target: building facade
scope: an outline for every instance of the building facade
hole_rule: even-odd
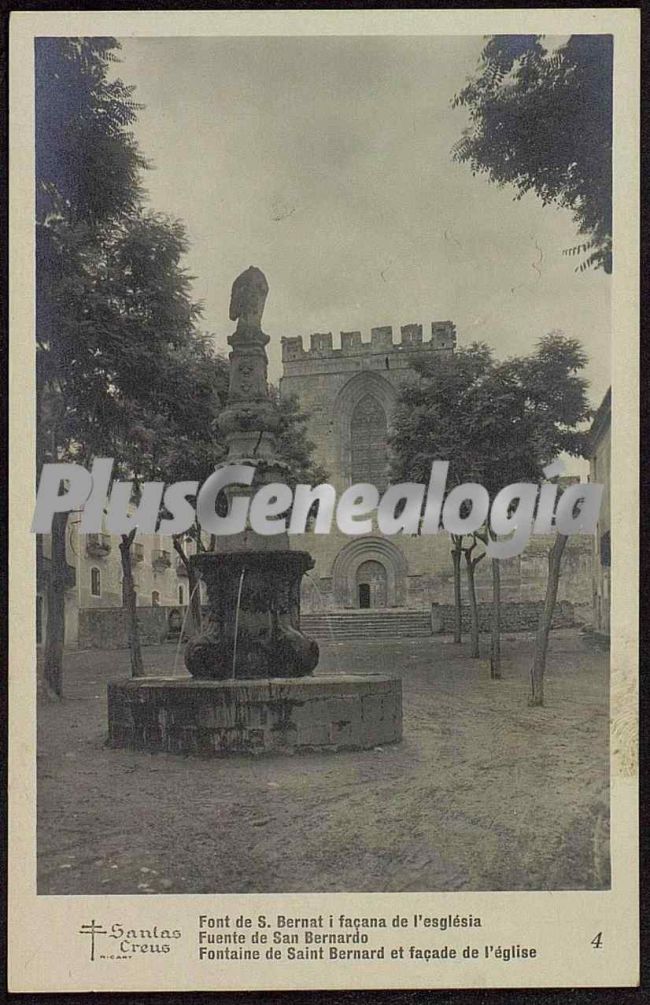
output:
[[[66,550],[68,570],[67,578],[65,638],[67,646],[76,647],[88,635],[87,625],[96,623],[98,619],[88,616],[93,612],[123,607],[123,579],[118,536],[107,534],[79,534],[80,513],[71,513],[67,527]],[[176,610],[182,617],[188,604],[189,596],[186,569],[173,547],[171,539],[156,535],[137,536],[132,546],[132,567],[138,607]],[[37,582],[36,615],[37,645],[43,645],[47,624],[47,589],[50,570],[50,535],[37,538]],[[194,542],[186,541],[186,552],[192,554],[196,548]]]
[[[422,325],[410,324],[402,328],[397,342],[390,327],[372,328],[369,341],[364,341],[360,332],[341,332],[340,347],[334,348],[332,333],[312,333],[309,348],[305,348],[301,337],[282,339],[283,375],[280,384],[281,395],[295,395],[310,417],[308,433],[315,446],[315,454],[338,493],[356,482],[369,482],[381,489],[387,484],[388,434],[400,386],[414,377],[413,360],[424,352],[442,360],[456,348],[456,332],[453,322],[432,322],[430,335],[424,338]],[[453,571],[447,534],[382,536],[378,531],[359,537],[346,536],[333,526],[331,534],[292,537],[292,547],[308,550],[315,559],[315,568],[303,583],[303,609],[310,614],[333,610],[382,609],[430,610],[432,604],[453,604]],[[533,538],[522,555],[502,562],[502,594],[505,602],[528,603],[544,600],[549,539]],[[558,600],[572,603],[581,617],[590,613],[592,544],[588,538],[575,537],[567,548]],[[490,562],[482,561],[476,571],[478,602],[491,600]]]
[[[434,322],[426,339],[421,325],[402,326],[400,341],[394,339],[391,327],[373,328],[367,342],[359,332],[341,332],[340,347],[334,347],[331,333],[312,333],[308,349],[300,337],[282,339],[281,395],[296,396],[309,417],[308,435],[315,445],[315,455],[339,494],[352,484],[369,481],[381,490],[387,485],[388,436],[400,386],[414,377],[413,360],[422,352],[442,360],[455,350],[456,332],[452,322]],[[291,548],[311,552],[316,566],[303,578],[302,609],[307,615],[365,610],[425,611],[453,604],[453,573],[448,535],[382,535],[376,527],[370,534],[353,537],[341,533],[334,523],[330,534],[291,535]],[[66,645],[86,647],[126,646],[127,632],[123,608],[122,573],[118,537],[107,534],[83,535],[78,532],[80,514],[71,514],[67,529],[68,584],[66,594]],[[189,599],[185,569],[168,537],[139,535],[133,545],[133,568],[143,637],[148,641],[159,641],[169,614],[184,617]],[[570,604],[578,622],[596,622],[600,631],[609,631],[609,500],[604,500],[597,548],[590,537],[575,536],[567,544],[557,600]],[[527,607],[527,628],[544,598],[550,538],[533,537],[522,554],[501,562],[501,588],[503,603]],[[609,411],[602,404],[593,426],[592,479],[604,480],[609,467]],[[38,541],[37,582],[37,638],[41,645],[46,632],[49,538]],[[484,559],[476,568],[476,592],[480,604],[489,604],[492,594],[490,562]],[[191,555],[196,545],[188,541],[185,548]],[[466,575],[461,576],[462,592],[466,591]]]
[[[590,466],[590,480],[604,485],[604,489],[596,534],[594,539],[593,584],[593,622],[596,632],[610,636],[610,605],[611,541],[610,476],[611,454],[611,387],[606,393],[595,415],[590,432],[589,462]]]

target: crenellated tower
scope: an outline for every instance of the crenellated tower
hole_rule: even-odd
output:
[[[283,376],[280,384],[282,395],[296,395],[310,418],[309,436],[315,445],[318,460],[330,474],[331,481],[340,490],[357,481],[369,480],[383,488],[387,483],[388,439],[392,414],[400,385],[414,375],[414,359],[424,354],[442,359],[455,351],[457,330],[451,321],[432,321],[426,339],[422,324],[413,323],[402,325],[397,339],[391,325],[371,328],[369,340],[363,338],[361,331],[342,331],[336,348],[331,331],[311,333],[307,349],[301,336],[282,339]]]
[[[318,361],[327,361],[339,366],[346,366],[345,361],[350,360],[349,369],[360,368],[386,368],[386,357],[389,361],[389,367],[400,369],[412,367],[413,353],[432,352],[452,352],[456,344],[456,329],[451,321],[433,321],[431,325],[430,338],[424,339],[422,324],[407,324],[400,327],[400,340],[395,340],[392,326],[373,327],[370,332],[370,340],[364,340],[360,331],[340,331],[340,346],[335,348],[332,332],[310,334],[309,348],[305,349],[302,336],[282,338],[282,358],[285,377],[314,372],[314,367],[323,372],[333,372],[331,367],[318,367]]]

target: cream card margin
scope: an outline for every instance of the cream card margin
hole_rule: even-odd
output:
[[[346,11],[218,11],[57,12],[13,13],[10,24],[10,418],[9,773],[9,982],[13,992],[37,991],[435,987],[515,987],[521,980],[516,969],[486,963],[476,970],[441,971],[426,963],[404,970],[389,962],[334,968],[292,963],[272,971],[247,962],[235,980],[179,954],[154,967],[143,958],[122,969],[89,964],[76,933],[80,923],[100,914],[128,918],[129,925],[176,924],[195,932],[197,915],[218,901],[220,911],[303,913],[354,908],[356,914],[466,911],[483,914],[499,941],[542,944],[542,957],[524,971],[526,987],[634,985],[638,980],[637,652],[638,648],[638,294],[639,10],[587,8],[566,10]],[[37,35],[186,36],[197,35],[434,35],[516,33],[564,34],[608,32],[615,37],[614,192],[615,270],[612,293],[612,511],[611,792],[612,890],[590,892],[419,894],[346,894],[107,897],[37,897],[35,890],[35,547],[29,530],[34,494],[34,267],[33,38]],[[606,934],[606,948],[594,954],[587,942],[601,928]],[[568,947],[585,938],[584,956],[569,953]]]

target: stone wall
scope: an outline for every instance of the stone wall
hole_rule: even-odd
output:
[[[441,361],[452,353],[456,343],[456,334],[453,322],[433,322],[431,339],[423,341],[421,325],[407,325],[402,328],[402,342],[394,343],[392,327],[373,328],[369,343],[363,340],[360,332],[341,332],[341,348],[333,348],[332,333],[312,333],[309,350],[304,348],[302,338],[284,338],[282,343],[283,373],[280,383],[281,394],[285,397],[295,395],[309,416],[308,434],[315,446],[315,457],[328,473],[330,482],[340,491],[352,484],[350,430],[350,420],[355,407],[367,394],[374,397],[385,411],[389,426],[400,385],[414,376],[413,360],[424,352],[435,354]]]
[[[326,610],[339,610],[358,607],[355,591],[355,571],[363,561],[375,559],[385,564],[388,589],[387,608],[400,607],[413,610],[428,610],[431,604],[453,604],[453,573],[449,540],[446,534],[382,538],[378,533],[354,539],[335,530],[325,535],[306,534],[292,537],[292,547],[310,552],[316,561],[314,570],[302,580],[302,609],[308,613],[319,614]],[[503,603],[520,604],[542,602],[545,594],[549,552],[553,537],[541,536],[532,539],[522,555],[501,562],[501,587]],[[580,621],[589,620],[592,601],[593,536],[572,536],[565,549],[557,599],[573,604]],[[486,557],[476,568],[476,590],[479,603],[490,603],[492,595],[491,563]],[[467,582],[464,566],[460,577],[463,600],[467,604]]]
[[[128,648],[127,612],[124,607],[114,608],[83,608],[79,610],[79,622],[78,645],[80,649],[119,649]],[[187,607],[159,607],[138,607],[137,612],[141,644],[145,646],[162,644],[170,633],[170,615],[175,612],[177,616],[172,619],[172,624],[182,622]],[[178,639],[178,630],[171,633]]]
[[[524,631],[533,631],[537,629],[540,615],[543,608],[543,601],[522,603],[501,603],[501,633]],[[455,616],[454,606],[450,604],[438,605],[433,604],[432,609],[432,630],[444,634],[450,634],[454,632]],[[551,628],[575,627],[576,623],[576,613],[572,604],[566,601],[561,601],[557,603]],[[478,603],[479,631],[486,633],[491,629],[491,605],[486,603]],[[462,607],[462,625],[464,633],[470,631],[470,612],[467,606]]]
[[[402,736],[402,683],[399,678],[379,675],[348,675],[338,674],[279,680],[173,680],[148,677],[110,682],[108,686],[109,746],[140,750],[206,756],[276,753],[293,753],[299,750],[360,750],[400,741]]]
[[[402,326],[400,343],[395,341],[391,327],[372,328],[370,340],[365,342],[359,332],[341,332],[340,347],[335,348],[331,333],[314,333],[306,350],[301,337],[282,339],[283,375],[280,386],[282,396],[295,395],[309,417],[308,435],[315,445],[315,456],[339,494],[355,481],[352,460],[351,425],[355,407],[369,395],[385,410],[389,430],[400,387],[414,377],[413,361],[424,352],[443,364],[455,348],[456,334],[453,322],[432,322],[430,339],[424,340],[422,325],[414,324]],[[447,534],[426,537],[398,535],[384,540],[375,525],[371,534],[355,539],[333,528],[330,534],[292,536],[290,547],[310,552],[316,566],[303,582],[302,597],[303,611],[314,614],[359,607],[357,571],[363,563],[377,563],[385,568],[385,596],[380,606],[429,611],[431,603],[453,604],[453,573]],[[522,605],[544,600],[551,538],[533,537],[522,555],[501,563],[503,601]],[[592,571],[594,546],[592,537],[573,537],[564,554],[558,598],[588,612],[593,603]],[[492,592],[490,560],[484,559],[475,570],[478,602],[490,603]],[[463,570],[462,589],[466,595],[466,578]]]

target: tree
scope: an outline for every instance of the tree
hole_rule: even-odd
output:
[[[462,599],[461,576],[461,562],[463,551],[462,547],[463,541],[462,535],[449,534],[452,545],[451,552],[453,573],[454,611],[454,636],[453,640],[455,644],[462,644]]]
[[[475,581],[475,569],[487,553],[483,551],[475,552],[482,538],[480,533],[469,534],[469,542],[462,549],[465,556],[470,614],[470,657],[479,659],[480,653],[479,643],[480,635],[480,626]]]
[[[134,214],[93,231],[59,218],[50,220],[42,233],[39,280],[42,308],[37,321],[37,381],[41,386],[39,416],[43,444],[52,445],[41,460],[72,460],[89,466],[94,456],[114,456],[116,431],[124,425],[124,407],[154,388],[167,340],[180,337],[178,331],[170,337],[170,324],[179,322],[178,311],[184,290],[175,290],[170,302],[165,302],[165,284],[157,285],[156,275],[166,270],[165,221]],[[64,636],[57,619],[64,601],[55,595],[60,591],[61,573],[53,569],[51,580],[55,603],[48,618],[45,665],[47,681],[58,678],[57,693],[61,692],[61,661]],[[133,585],[125,571],[125,596],[128,602]],[[152,380],[142,381],[142,372],[147,372]]]
[[[413,362],[418,380],[407,382],[400,390],[392,423],[393,432],[390,438],[391,460],[391,479],[396,482],[403,481],[428,482],[434,460],[450,461],[446,485],[449,489],[468,481],[479,480],[473,476],[482,468],[481,446],[483,441],[469,435],[466,426],[473,392],[491,370],[494,364],[491,350],[485,344],[475,343],[447,355],[422,355]],[[451,534],[450,538],[454,580],[455,629],[454,642],[461,643],[461,559],[465,552],[473,640],[473,653],[478,656],[478,617],[473,580],[473,572],[478,561],[471,540],[465,550],[462,536]]]
[[[77,460],[85,463],[101,445],[105,418],[102,414],[101,373],[97,373],[93,340],[84,296],[92,292],[90,277],[101,256],[101,242],[115,219],[136,209],[140,196],[138,173],[145,165],[130,131],[138,107],[131,101],[132,90],[119,80],[109,81],[108,70],[120,45],[112,38],[38,38],[35,43],[36,209],[37,461]],[[50,580],[48,586],[48,623],[44,659],[44,680],[50,695],[62,695],[62,658],[64,639],[66,516],[54,521]],[[79,394],[69,393],[75,382]]]
[[[109,71],[121,46],[116,39],[97,37],[71,38],[40,37],[35,40],[35,103],[36,213],[38,225],[45,226],[51,217],[62,217],[72,226],[97,227],[137,208],[141,196],[140,173],[147,165],[130,130],[140,107],[132,99],[134,87],[125,85],[120,79],[109,80]]]
[[[613,46],[612,35],[571,35],[566,43],[552,51],[545,47],[539,35],[504,35],[491,37],[482,51],[478,72],[453,99],[452,106],[467,108],[471,122],[451,152],[455,161],[469,163],[473,173],[484,173],[499,186],[510,184],[516,187],[516,200],[532,190],[545,204],[554,203],[570,211],[584,241],[566,254],[587,253],[579,268],[603,268],[608,274],[612,269],[612,89]]]
[[[548,576],[544,606],[540,616],[536,637],[534,656],[531,671],[531,697],[529,702],[530,706],[542,706],[544,702],[544,681],[549,635],[556,602],[562,558],[568,538],[561,533],[557,533],[548,557]]]
[[[423,358],[416,363],[419,380],[402,386],[393,422],[394,432],[391,438],[392,474],[396,480],[426,481],[434,460],[449,460],[448,489],[473,480],[484,486],[492,499],[504,486],[518,482],[543,482],[543,469],[564,452],[578,456],[584,452],[586,435],[580,428],[591,415],[587,395],[587,383],[581,373],[588,360],[579,342],[554,331],[540,340],[531,355],[496,361],[487,346],[475,345],[459,350],[445,360]],[[471,655],[478,656],[478,614],[474,581],[475,568],[483,557],[491,530],[487,525],[469,537],[453,539],[456,604],[460,593],[460,555],[465,554],[471,626]],[[491,677],[500,678],[500,559],[492,559],[493,602],[491,632]],[[547,640],[558,582],[549,586],[550,617],[544,621]],[[559,575],[559,562],[552,564],[552,575]]]
[[[133,481],[137,502],[141,484],[151,480],[170,481],[170,467],[185,445],[191,443],[194,462],[211,454],[216,392],[226,361],[216,361],[207,338],[195,330],[201,307],[191,300],[191,279],[180,264],[188,245],[183,225],[158,214],[143,213],[127,218],[114,235],[97,278],[97,303],[107,323],[104,340],[99,345],[102,373],[108,377],[104,403],[112,409],[111,422],[106,435],[112,438],[110,455],[120,459],[114,474]],[[136,528],[122,537],[120,546],[133,675],[143,673],[132,566],[132,545],[137,532]]]
[[[89,464],[95,455],[120,457],[117,474],[133,478],[136,502],[140,484],[159,468],[164,447],[197,436],[196,422],[205,419],[204,399],[211,376],[210,356],[195,329],[201,308],[191,300],[191,279],[179,264],[188,244],[181,223],[143,209],[140,173],[147,166],[129,130],[139,108],[131,99],[133,89],[107,76],[119,45],[114,39],[44,39],[37,42],[37,372],[40,461],[67,459]],[[63,644],[63,576],[52,574],[45,672],[61,694],[61,663]],[[131,556],[134,532],[123,536],[120,546],[133,673],[142,673]],[[200,435],[209,441],[209,427],[203,427]]]
[[[225,456],[225,446],[219,432],[218,417],[227,397],[229,372],[227,360],[214,353],[211,336],[197,333],[180,347],[171,359],[169,379],[165,381],[167,400],[167,421],[158,433],[155,463],[150,466],[152,478],[172,483],[178,481],[196,481],[201,483],[213,473],[216,464]],[[195,632],[200,632],[202,619],[198,577],[190,560],[188,545],[192,541],[196,551],[207,550],[197,519],[187,532],[172,536],[174,549],[185,568],[188,580],[189,604]]]
[[[580,374],[587,362],[587,357],[578,341],[564,337],[562,333],[554,332],[541,340],[534,355],[522,361],[520,373],[521,386],[526,388],[527,420],[535,427],[540,458],[544,464],[553,460],[563,451],[573,455],[587,456],[588,433],[579,428],[591,417],[592,412],[587,399],[587,380]],[[548,572],[545,601],[540,617],[536,638],[533,665],[531,672],[532,690],[531,705],[543,705],[543,686],[549,634],[556,602],[562,558],[567,541],[567,537],[556,531],[555,541],[549,553]]]
[[[490,635],[490,677],[496,680],[501,679],[501,579],[499,559],[491,558],[492,586],[492,601]]]
[[[493,498],[504,485],[520,482],[540,483],[544,480],[543,469],[563,453],[580,455],[584,453],[586,435],[580,428],[591,414],[587,396],[587,383],[581,373],[588,360],[579,342],[556,331],[539,340],[534,352],[524,357],[515,357],[493,365],[481,381],[475,384],[467,401],[466,429],[468,435],[479,448],[474,462],[481,482]],[[497,680],[501,676],[500,649],[500,559],[491,558],[493,591],[490,664],[492,677]],[[548,639],[549,620],[546,633]]]
[[[269,395],[278,407],[281,421],[277,437],[277,451],[279,458],[288,465],[287,484],[293,489],[299,483],[315,485],[327,481],[328,473],[313,457],[314,445],[308,436],[307,429],[309,413],[302,411],[297,396],[281,397],[278,389],[273,385],[269,385]]]

